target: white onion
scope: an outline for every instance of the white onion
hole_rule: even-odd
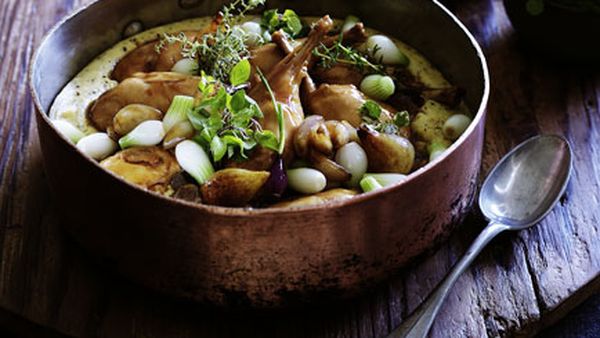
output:
[[[75,144],[86,135],[82,132],[70,123],[66,121],[62,120],[52,120],[53,125],[59,132],[73,143]]]
[[[248,46],[253,47],[259,45],[263,39],[262,35],[263,31],[259,23],[253,21],[249,21],[244,23],[240,26],[243,31],[247,34],[246,43]]]
[[[387,100],[395,91],[395,86],[394,82],[392,78],[388,76],[382,76],[377,74],[373,74],[365,77],[362,81],[360,85],[361,91],[371,98],[376,100],[383,101]]]
[[[356,186],[366,172],[368,167],[368,161],[366,153],[358,143],[354,142],[351,142],[338,149],[334,160],[352,175],[348,185],[352,187]]]
[[[154,120],[149,120],[141,123],[128,134],[119,139],[119,144],[123,149],[135,146],[151,146],[159,144],[163,139],[165,135],[165,132],[162,121]]]
[[[294,169],[287,170],[288,183],[291,188],[301,193],[306,194],[312,194],[317,193],[321,191],[326,187],[327,181],[325,176],[319,171],[315,169],[309,168],[298,168]]]
[[[190,140],[186,140],[181,142],[176,146],[175,153],[176,158],[180,166],[189,174],[201,185],[203,184],[212,177],[214,173],[214,169],[207,154],[201,146],[195,142]]]
[[[198,74],[198,64],[196,60],[188,58],[184,58],[176,62],[170,71],[174,72],[187,75],[194,75]]]
[[[86,136],[79,140],[76,146],[81,151],[85,154],[97,160],[101,160],[109,156],[115,152],[118,148],[116,143],[105,133],[95,133],[90,135]]]
[[[471,118],[465,115],[461,114],[456,114],[451,116],[450,116],[443,126],[443,132],[446,137],[451,140],[455,140],[459,138],[469,126],[471,122]]]
[[[381,60],[382,64],[393,65],[408,65],[409,60],[400,50],[397,46],[391,39],[386,36],[382,35],[373,35],[367,39],[365,46],[371,57],[378,61]]]

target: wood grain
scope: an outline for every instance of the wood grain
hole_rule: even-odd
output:
[[[457,231],[451,240],[429,256],[358,299],[338,304],[283,312],[248,313],[223,311],[168,299],[132,285],[102,267],[64,235],[47,189],[40,159],[39,142],[32,117],[33,110],[26,83],[26,74],[34,47],[51,25],[64,15],[89,0],[57,0],[35,1],[3,0],[0,4],[0,188],[0,308],[66,335],[93,337],[249,337],[382,337],[401,322],[440,281],[485,223],[476,213]],[[455,1],[454,8],[484,47],[491,68],[492,83],[483,166],[484,174],[506,152],[527,137],[540,133],[562,134],[571,142],[575,155],[575,171],[566,195],[554,211],[538,226],[518,234],[504,235],[493,243],[459,281],[442,309],[431,333],[432,337],[488,337],[521,335],[530,336],[562,315],[600,287],[600,235],[598,231],[600,215],[600,75],[598,71],[560,67],[545,63],[543,58],[524,53],[505,15],[501,0]]]

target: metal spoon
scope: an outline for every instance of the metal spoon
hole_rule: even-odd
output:
[[[485,217],[489,220],[489,224],[476,239],[469,249],[427,299],[402,324],[387,337],[426,337],[445,298],[458,278],[492,239],[505,230],[520,230],[533,226],[549,213],[565,190],[570,176],[572,165],[572,154],[568,142],[560,136],[536,136],[522,143],[501,159],[485,180],[479,196],[479,205]]]

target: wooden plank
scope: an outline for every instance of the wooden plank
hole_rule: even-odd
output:
[[[5,0],[0,3],[0,90],[0,171],[0,307],[34,322],[68,335],[97,337],[213,337],[222,336],[291,337],[381,337],[399,324],[439,282],[484,225],[480,216],[474,215],[443,245],[432,255],[400,272],[388,282],[356,299],[322,307],[272,313],[233,313],[175,301],[136,287],[98,265],[64,235],[45,184],[31,102],[26,86],[26,72],[35,45],[47,29],[64,14],[91,0],[51,0],[40,2]],[[500,237],[458,282],[433,327],[432,337],[460,336],[483,337],[489,336],[530,335],[554,321],[600,286],[600,251],[595,244],[600,240],[598,231],[600,186],[600,74],[588,70],[559,68],[524,53],[506,17],[500,0],[453,2],[459,15],[484,46],[491,70],[493,87],[489,109],[483,169],[484,174],[509,149],[527,137],[539,133],[552,133],[565,136],[574,146],[576,170],[566,196],[546,220],[531,230]]]

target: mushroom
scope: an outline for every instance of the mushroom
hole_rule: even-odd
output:
[[[200,78],[176,73],[166,72],[155,72],[153,73],[137,73],[132,77],[128,78],[100,96],[87,112],[89,119],[98,130],[105,131],[112,125],[114,116],[124,107],[131,104],[143,104],[157,109],[162,112],[166,112],[175,96],[180,95],[195,96],[200,95],[197,86]]]
[[[136,147],[125,149],[110,157],[102,161],[100,165],[129,182],[159,193],[166,193],[169,189],[169,184],[173,176],[180,172],[181,169],[172,153],[155,146],[151,147]]]
[[[322,116],[317,115],[313,115],[306,118],[295,133],[294,140],[294,148],[297,156],[308,161],[312,166],[320,171],[327,177],[328,181],[335,182],[345,182],[349,180],[351,175],[344,167],[337,163],[332,159],[336,150],[348,143],[354,141],[358,141],[358,137],[354,128],[347,121],[325,121]]]
[[[405,174],[409,173],[413,166],[415,157],[415,150],[411,142],[406,138],[393,134],[380,133],[369,128],[363,127],[358,132],[363,148],[367,154],[369,165],[369,172],[390,173],[398,173]]]
[[[117,114],[113,117],[112,130],[109,126],[109,133],[119,137],[127,134],[130,132],[141,123],[148,120],[161,120],[163,115],[161,111],[155,108],[142,104],[129,104],[118,111]]]
[[[274,205],[271,207],[278,208],[303,207],[309,206],[313,206],[322,204],[333,201],[344,200],[352,197],[356,195],[357,191],[345,189],[337,188],[329,190],[313,195],[302,197],[288,201],[281,202]]]
[[[224,206],[237,207],[245,206],[254,200],[269,177],[270,173],[266,171],[254,171],[236,168],[228,168],[216,172],[211,179],[206,182],[201,188],[202,201],[207,204]]]

